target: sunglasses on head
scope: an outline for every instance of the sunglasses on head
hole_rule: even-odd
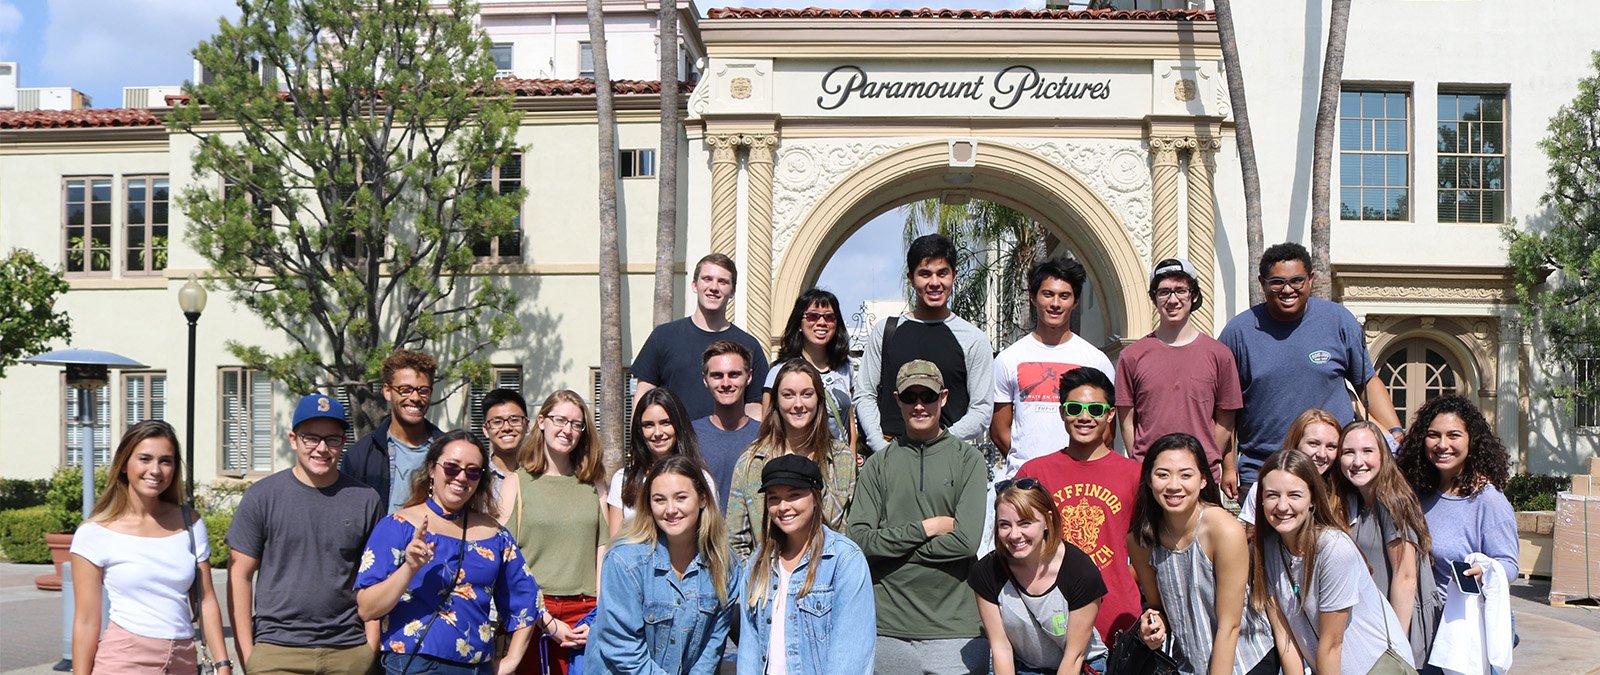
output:
[[[1106,415],[1111,408],[1111,404],[1096,402],[1088,403],[1074,402],[1064,402],[1063,408],[1066,415],[1070,417],[1077,417],[1083,415],[1086,411],[1090,418],[1097,419]]]
[[[900,392],[897,397],[900,402],[909,405],[922,404],[926,405],[931,404],[937,401],[939,397],[939,392],[920,387],[917,387]]]
[[[443,470],[447,478],[455,478],[464,472],[468,481],[478,481],[481,477],[482,473],[482,469],[478,467],[464,467],[453,462],[438,462],[438,466]]]
[[[1024,478],[1016,480],[1006,479],[996,484],[996,493],[997,495],[1013,488],[1024,490],[1029,490],[1042,489],[1042,485],[1039,480],[1032,478]]]

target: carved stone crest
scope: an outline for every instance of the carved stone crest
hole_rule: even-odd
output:
[[[742,100],[747,99],[752,95],[753,87],[751,80],[747,77],[736,77],[731,79],[729,87],[730,96],[734,99]]]
[[[1198,87],[1196,82],[1191,79],[1180,79],[1175,82],[1173,95],[1176,100],[1183,102],[1189,102],[1195,100],[1198,96]]]

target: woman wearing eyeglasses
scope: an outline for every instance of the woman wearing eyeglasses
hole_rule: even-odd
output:
[[[823,522],[836,530],[843,528],[853,494],[857,470],[854,452],[830,435],[822,410],[827,394],[820,374],[802,358],[784,360],[775,371],[778,385],[773,394],[774,405],[768,408],[756,441],[739,457],[732,474],[727,520],[730,544],[742,559],[754,552],[760,535],[756,525],[765,511],[761,490],[763,468],[771,459],[792,454],[806,458],[819,466],[827,490],[820,503]]]
[[[435,439],[411,485],[411,496],[401,509],[380,521],[370,536],[355,579],[358,610],[364,620],[380,620],[380,661],[386,673],[505,674],[514,672],[525,653],[535,626],[550,620],[535,607],[539,590],[512,535],[494,518],[488,451],[467,432],[456,430]],[[490,621],[492,602],[500,631],[511,634],[507,654],[494,664],[496,625]]]
[[[534,432],[525,439],[520,454],[521,471],[514,473],[519,484],[518,499],[507,525],[515,536],[530,571],[540,583],[544,610],[551,616],[547,638],[531,646],[518,669],[519,673],[565,675],[575,651],[581,652],[589,632],[588,625],[576,625],[595,608],[599,582],[599,569],[610,533],[603,509],[603,469],[595,438],[586,421],[590,418],[586,402],[574,391],[561,390],[549,395],[537,412]]]
[[[1144,458],[1130,537],[1130,556],[1148,607],[1136,627],[1148,646],[1159,649],[1170,631],[1176,638],[1180,657],[1187,660],[1192,673],[1216,675],[1266,675],[1278,672],[1279,665],[1269,621],[1263,612],[1245,606],[1249,588],[1250,552],[1243,524],[1220,506],[1220,493],[1200,440],[1186,433],[1171,433],[1154,440]]]
[[[1051,498],[1036,478],[1000,481],[996,492],[994,537],[995,549],[973,565],[967,582],[976,593],[979,613],[992,654],[994,675],[1104,673],[1107,649],[1094,625],[1107,589],[1093,560],[1080,549],[1059,539],[1062,524]]]
[[[855,385],[853,371],[849,364],[849,339],[837,297],[829,291],[811,287],[796,299],[785,327],[775,363],[801,358],[819,373],[823,384],[821,405],[827,416],[827,427],[833,438],[849,448],[856,448],[857,427],[851,401]],[[769,411],[777,404],[779,379],[775,368],[768,371],[767,379],[763,384],[765,393],[764,404]]]

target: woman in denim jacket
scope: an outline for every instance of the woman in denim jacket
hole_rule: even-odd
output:
[[[641,517],[629,519],[605,557],[602,569],[600,597],[584,658],[584,672],[588,675],[622,674],[714,674],[720,661],[733,614],[740,573],[727,544],[722,520],[700,461],[682,454],[660,458],[651,468],[635,506]]]
[[[761,492],[765,493],[762,539],[749,561],[750,573],[739,599],[742,624],[737,657],[737,672],[742,675],[854,674],[870,672],[874,659],[876,628],[874,597],[866,558],[855,543],[823,524],[822,493],[824,483],[817,463],[800,455],[784,455],[767,462],[762,471]]]

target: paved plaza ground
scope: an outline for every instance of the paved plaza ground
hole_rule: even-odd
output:
[[[1600,608],[1578,606],[1552,607],[1545,601],[1549,582],[1520,580],[1513,588],[1512,606],[1516,612],[1521,644],[1517,649],[1511,675],[1547,675],[1600,674]],[[38,591],[33,584],[34,577],[47,571],[50,566],[0,563],[0,673],[28,675],[46,675],[61,657],[61,594],[54,592]],[[222,592],[226,582],[225,571],[214,571],[216,587]]]

